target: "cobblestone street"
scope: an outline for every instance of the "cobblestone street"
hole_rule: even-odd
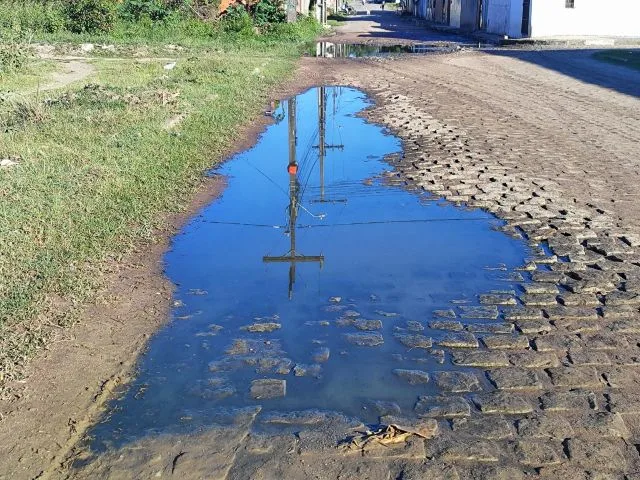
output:
[[[456,478],[455,470],[461,478],[517,478],[526,473],[546,478],[635,478],[640,473],[637,447],[640,442],[640,261],[640,211],[637,200],[640,148],[640,74],[597,64],[583,51],[510,51],[497,54],[476,52],[365,63],[338,68],[338,84],[354,84],[374,93],[379,103],[370,113],[371,120],[385,124],[405,140],[406,156],[394,165],[403,180],[453,201],[488,210],[507,221],[505,233],[523,237],[533,245],[549,244],[550,253],[530,261],[534,283],[519,296],[524,306],[514,308],[505,315],[520,334],[519,341],[502,341],[496,336],[484,337],[480,348],[454,351],[455,363],[479,367],[476,375],[486,375],[497,389],[471,396],[469,402],[456,397],[443,399],[444,408],[433,412],[441,427],[436,438],[426,441],[426,463],[416,469],[415,478]],[[445,462],[448,467],[436,466],[432,462]]]

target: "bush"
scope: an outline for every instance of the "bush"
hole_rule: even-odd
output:
[[[63,10],[67,23],[67,29],[75,33],[86,33],[109,32],[113,27],[116,17],[116,12],[115,3],[111,0],[67,0]]]
[[[253,18],[255,25],[262,26],[274,23],[283,23],[286,19],[286,15],[282,1],[276,0],[261,0],[255,5]]]
[[[175,1],[170,2],[161,0],[125,0],[121,8],[121,16],[127,20],[138,21],[145,16],[154,21],[160,21],[164,20],[176,9],[182,6],[181,2]]]
[[[27,61],[30,48],[30,40],[22,33],[17,33],[12,32],[0,35],[0,78],[5,75],[11,73],[21,70]]]
[[[244,7],[242,5],[236,4],[228,8],[221,24],[223,31],[239,33],[248,36],[254,34],[254,25],[251,17]]]
[[[39,32],[54,33],[64,29],[65,25],[65,20],[62,11],[62,6],[61,2],[57,0],[53,0],[45,2],[39,2],[32,0],[26,0],[24,1],[0,1],[0,30],[30,31]]]

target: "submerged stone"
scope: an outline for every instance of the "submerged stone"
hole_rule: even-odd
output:
[[[322,347],[318,349],[313,353],[312,358],[315,363],[322,363],[327,362],[330,356],[330,349],[326,347]]]
[[[458,306],[461,312],[460,317],[468,319],[498,319],[499,313],[497,307],[493,305],[490,306],[487,305],[483,306]]]
[[[284,397],[286,394],[286,380],[278,379],[258,379],[251,382],[250,394],[252,398],[257,400]]]
[[[393,415],[400,415],[401,409],[399,405],[395,402],[387,401],[373,400],[365,401],[364,408],[374,411],[378,416]]]
[[[383,344],[384,340],[381,334],[375,333],[355,333],[351,334],[344,334],[344,337],[348,342],[358,346],[377,346]]]
[[[320,376],[322,368],[320,365],[316,364],[309,365],[303,364],[296,364],[293,370],[294,375],[297,377],[309,376],[318,378]]]
[[[409,348],[420,348],[427,349],[431,348],[433,343],[431,338],[423,335],[417,334],[394,334],[394,336],[398,341],[404,345]]]
[[[419,370],[398,369],[394,369],[393,372],[398,377],[402,378],[412,385],[425,384],[429,382],[429,373]]]
[[[360,330],[367,331],[371,331],[378,330],[382,329],[382,322],[379,320],[370,320],[358,319],[353,322],[353,326]]]
[[[264,323],[255,323],[241,327],[241,329],[249,332],[256,333],[272,332],[281,328],[281,324],[273,322],[268,322]]]
[[[452,371],[441,371],[434,374],[436,385],[442,390],[446,392],[458,393],[465,392],[473,392],[481,390],[481,387],[477,376],[473,373]]]

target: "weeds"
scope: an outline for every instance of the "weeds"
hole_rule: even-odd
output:
[[[11,31],[0,35],[0,78],[17,72],[23,69],[28,60],[30,52],[30,37],[23,33]]]

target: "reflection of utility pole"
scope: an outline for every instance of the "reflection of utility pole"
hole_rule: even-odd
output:
[[[320,185],[320,200],[312,200],[317,203],[327,203],[346,202],[346,199],[333,200],[325,199],[325,189],[324,166],[324,162],[326,154],[326,149],[344,149],[344,144],[326,144],[326,100],[325,87],[318,87],[318,113],[319,135],[319,143],[317,147],[319,152]]]
[[[290,249],[287,255],[281,256],[263,256],[263,262],[268,263],[290,263],[289,272],[289,279],[288,294],[290,300],[292,297],[296,274],[296,264],[299,262],[319,262],[321,268],[324,261],[324,256],[310,256],[298,255],[296,252],[296,227],[299,199],[299,185],[297,177],[298,166],[296,160],[296,102],[294,98],[288,100],[288,130],[289,159],[287,169],[289,176],[289,194],[290,200],[288,209],[289,215],[288,232],[290,236]]]

